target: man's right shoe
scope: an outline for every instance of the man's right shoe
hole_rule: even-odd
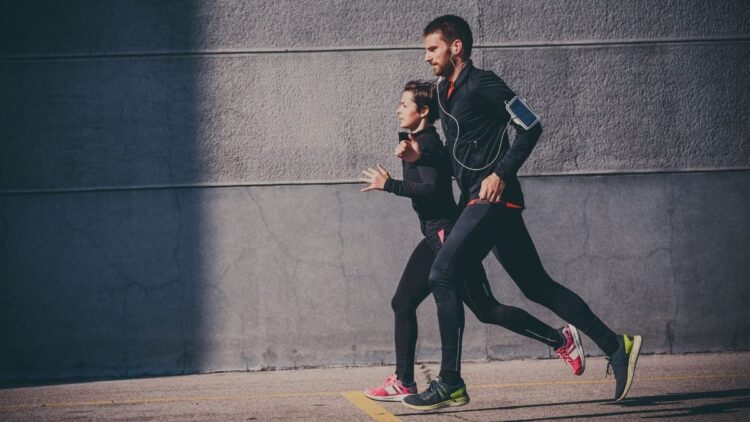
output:
[[[428,389],[419,394],[410,395],[403,399],[403,404],[410,408],[424,411],[428,410],[432,410],[444,407],[449,407],[462,406],[468,404],[470,400],[464,383],[456,385],[449,385],[445,383],[438,377],[430,382]]]
[[[633,381],[635,370],[641,347],[642,341],[642,337],[638,335],[633,336],[623,335],[619,335],[617,339],[619,346],[618,350],[614,354],[607,358],[608,362],[607,374],[613,372],[615,377],[616,383],[615,395],[614,400],[619,401],[625,398],[628,393]]]
[[[561,329],[565,342],[561,347],[555,350],[555,352],[559,357],[563,359],[566,364],[571,367],[574,375],[582,375],[585,369],[585,359],[582,342],[578,331],[572,324],[568,324]]]

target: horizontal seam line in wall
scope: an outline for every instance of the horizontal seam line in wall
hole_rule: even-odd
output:
[[[353,179],[339,180],[288,181],[250,182],[224,183],[207,183],[156,185],[112,186],[54,189],[22,189],[14,190],[10,189],[0,190],[0,196],[46,194],[58,194],[119,191],[152,190],[181,189],[225,188],[238,187],[256,187],[322,185],[342,185],[363,184],[359,180]],[[519,178],[565,177],[594,176],[620,176],[658,174],[712,173],[733,172],[743,172],[750,171],[750,167],[733,167],[731,168],[705,168],[683,169],[654,169],[625,171],[619,170],[579,171],[548,173],[539,173],[531,175],[520,175]]]
[[[65,54],[61,55],[41,54],[0,55],[0,62],[11,61],[43,61],[66,60],[78,60],[151,57],[155,58],[240,55],[288,54],[301,53],[352,52],[387,51],[420,51],[424,48],[420,46],[348,46],[344,47],[277,48],[261,49],[243,49],[180,51],[129,52],[92,54]],[[743,43],[750,42],[750,36],[735,37],[676,38],[614,40],[566,41],[521,42],[517,43],[486,43],[474,45],[474,49],[509,49],[590,47],[629,46],[675,44],[704,44],[727,43]]]

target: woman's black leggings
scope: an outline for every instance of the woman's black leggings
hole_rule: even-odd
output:
[[[415,351],[418,334],[416,309],[431,292],[429,285],[430,270],[442,242],[435,238],[422,240],[414,250],[403,273],[392,302],[395,318],[396,374],[406,384],[413,382]],[[502,326],[527,337],[541,341],[550,346],[557,347],[561,340],[558,331],[540,321],[521,309],[501,304],[493,296],[482,264],[479,262],[467,268],[464,276],[466,280],[460,293],[460,297],[481,322]],[[447,341],[455,346],[454,351],[459,361],[463,327],[463,308],[458,301],[461,321],[453,335]]]
[[[429,284],[436,301],[443,350],[441,372],[443,378],[460,378],[460,344],[457,349],[450,336],[458,327],[463,327],[463,309],[455,305],[460,300],[461,284],[471,284],[474,280],[464,277],[464,270],[477,267],[492,249],[498,260],[527,298],[546,307],[585,333],[608,355],[613,354],[617,347],[616,335],[598,318],[578,295],[551,279],[544,269],[524,223],[521,212],[498,205],[478,204],[466,207],[462,212],[436,258],[429,275]]]

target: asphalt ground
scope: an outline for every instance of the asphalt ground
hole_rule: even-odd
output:
[[[565,365],[558,359],[463,363],[463,373],[471,400],[469,405],[430,412],[413,411],[399,403],[376,402],[363,397],[361,390],[379,383],[392,371],[392,367],[313,369],[259,372],[242,372],[83,382],[58,383],[53,385],[7,386],[0,388],[0,421],[35,420],[211,420],[245,421],[264,420],[417,421],[478,421],[627,420],[750,421],[750,352],[734,353],[641,356],[633,386],[628,397],[620,403],[613,403],[614,377],[605,378],[606,359],[588,357],[586,372],[580,377],[573,376]],[[438,364],[420,364],[416,370],[420,391],[437,372]]]

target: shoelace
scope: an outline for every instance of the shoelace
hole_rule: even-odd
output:
[[[385,386],[389,386],[394,385],[397,381],[398,379],[396,375],[394,374],[385,379],[383,385]]]
[[[436,395],[438,397],[443,398],[447,396],[447,391],[443,390],[440,386],[440,381],[436,380],[432,380],[428,389],[426,393],[430,395],[430,396],[434,396]]]
[[[433,396],[437,394],[439,396],[440,394],[439,385],[437,380],[431,380],[427,392],[430,396]]]
[[[606,358],[608,362],[605,375],[605,379],[608,375],[612,374],[616,376],[614,377],[618,376],[614,373],[614,368],[613,361],[617,358],[615,357],[608,357]],[[621,364],[627,364],[627,360],[619,364],[623,365]]]
[[[568,347],[570,342],[567,336],[564,336],[565,340],[565,343],[559,348],[555,350],[556,354],[558,354],[565,362],[570,363],[573,361],[570,357],[569,352],[569,347]]]
[[[560,349],[556,350],[556,352],[564,361],[568,363],[572,362],[572,360],[567,349],[564,349],[565,345]]]

